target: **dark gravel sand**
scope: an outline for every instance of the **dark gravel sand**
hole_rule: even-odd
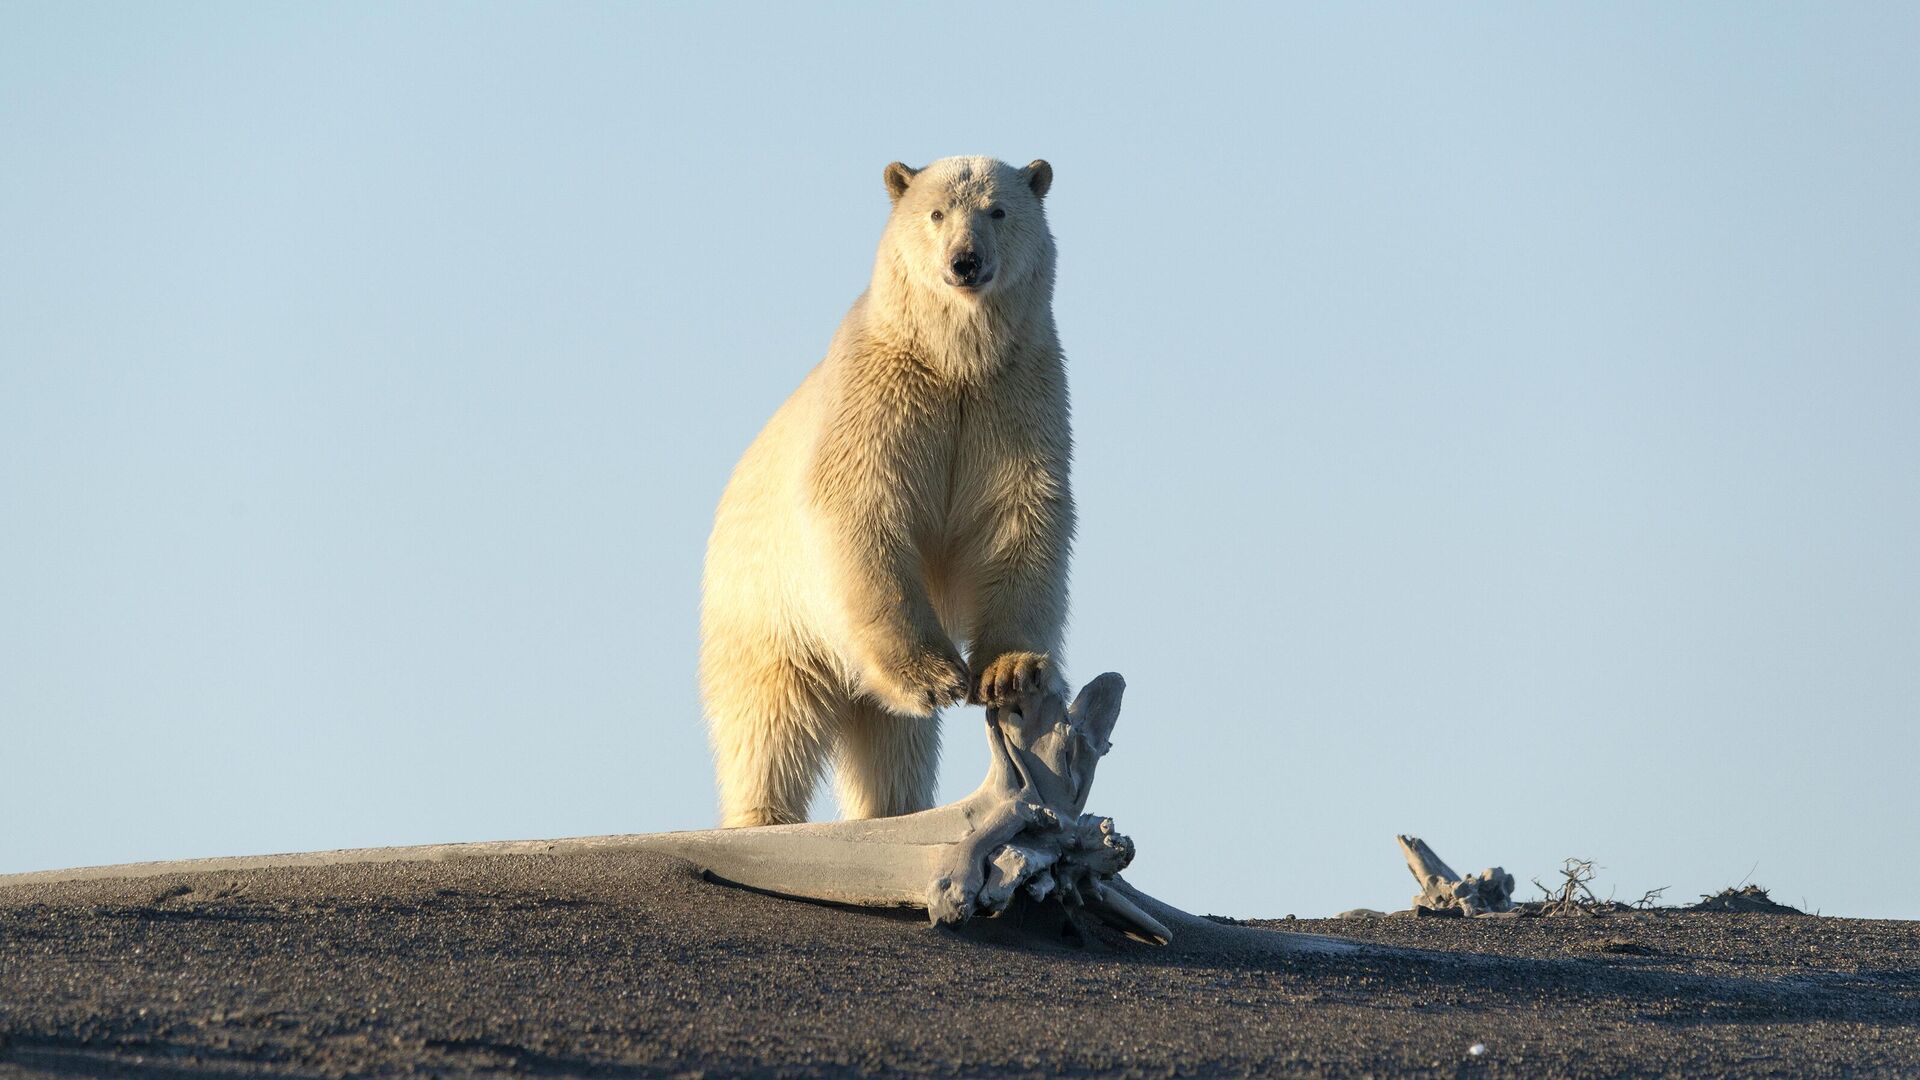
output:
[[[326,867],[0,888],[0,1076],[129,1076],[461,1074],[799,1076],[864,1072],[978,1075],[1814,1075],[1848,1073],[1920,1075],[1920,923],[1716,914],[1517,920],[1384,920],[1255,924],[1349,936],[1390,947],[1331,956],[1259,948],[1270,929],[1191,933],[1164,950],[1122,941],[1079,950],[1000,920],[960,934],[930,929],[916,918],[792,902],[706,883],[685,862],[628,852]]]

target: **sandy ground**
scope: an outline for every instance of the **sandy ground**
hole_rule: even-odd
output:
[[[307,868],[0,888],[0,1076],[461,1075],[496,1073],[601,1076],[1034,1075],[1920,1075],[1920,923],[1747,915],[1618,916],[1604,919],[1291,921],[1189,934],[1164,950],[1123,941],[1076,949],[1000,920],[962,933],[934,930],[911,915],[836,909],[712,885],[672,858],[629,852]],[[1273,951],[1269,928],[1338,934],[1384,945],[1335,956]]]

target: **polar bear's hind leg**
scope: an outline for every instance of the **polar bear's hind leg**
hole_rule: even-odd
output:
[[[939,754],[939,717],[911,717],[890,713],[869,699],[858,698],[851,702],[839,733],[836,761],[836,780],[843,817],[851,819],[895,816],[927,809],[933,805]]]
[[[710,738],[716,763],[722,826],[728,828],[805,822],[811,797],[824,769],[843,706],[816,677],[783,658],[775,658],[753,673],[731,673],[724,679],[712,680],[706,688]]]

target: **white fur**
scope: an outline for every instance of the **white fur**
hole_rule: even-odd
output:
[[[1020,169],[985,157],[946,158],[917,173],[895,162],[885,173],[894,204],[867,290],[845,316],[823,360],[769,422],[738,464],[719,507],[707,554],[703,601],[701,679],[718,776],[723,824],[737,826],[803,821],[814,786],[829,759],[835,764],[843,810],[849,818],[901,814],[931,806],[938,753],[937,708],[958,700],[996,701],[1043,680],[1058,680],[1057,656],[1067,603],[1067,564],[1073,524],[1067,390],[1051,309],[1054,251],[1041,203],[1052,176],[1044,161]],[[978,291],[955,287],[945,271],[963,249],[977,253],[994,277]]]

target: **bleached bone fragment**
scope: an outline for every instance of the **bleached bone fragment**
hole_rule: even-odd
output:
[[[973,795],[938,808],[901,817],[661,834],[652,842],[691,859],[720,879],[778,894],[856,905],[924,907],[936,924],[1001,913],[1023,887],[1031,899],[1078,909],[1141,941],[1168,942],[1172,931],[1120,891],[1117,875],[1134,857],[1133,843],[1115,830],[1112,819],[1083,813],[1098,762],[1108,750],[1126,683],[1117,673],[1106,673],[1085,686],[1069,707],[1057,685],[1026,692],[1013,704],[988,708],[985,721],[991,757],[987,777]]]
[[[1513,910],[1511,898],[1515,885],[1514,878],[1499,867],[1488,868],[1471,877],[1460,878],[1422,839],[1401,834],[1397,839],[1412,874],[1422,890],[1412,898],[1413,907],[1438,912],[1458,912],[1468,916]]]

